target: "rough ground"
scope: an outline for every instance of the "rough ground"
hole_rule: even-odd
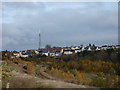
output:
[[[13,84],[12,87],[17,88],[17,86],[22,86],[22,83],[28,82],[28,84],[26,85],[24,86],[27,86],[28,85],[28,87],[37,87],[37,88],[41,87],[46,88],[46,87],[51,88],[85,88],[87,87],[83,85],[79,85],[65,82],[58,80],[60,81],[56,80],[51,80],[46,78],[46,79],[39,78],[32,75],[28,75],[28,74],[21,73],[14,71],[12,71],[11,74],[15,76],[13,80],[18,81],[19,79],[24,80],[26,81],[24,82],[19,81],[18,85],[17,82],[15,86],[13,82]],[[32,83],[29,83],[30,82],[28,81],[32,81]]]
[[[18,66],[18,65],[11,63],[13,64],[8,65],[8,67],[12,67],[12,70],[12,71],[8,73],[12,75],[12,77],[9,77],[11,78],[4,80],[8,83],[10,83],[10,87],[15,88],[90,88],[87,86],[83,85],[79,85],[75,84],[62,81],[55,78],[49,75],[46,71],[46,67],[41,65],[39,65],[37,66],[39,77],[34,74],[33,75],[29,75],[22,71],[22,69],[20,67],[21,65]],[[15,69],[13,69],[14,66]]]

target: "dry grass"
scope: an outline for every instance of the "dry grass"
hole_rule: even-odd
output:
[[[75,74],[75,80],[78,82],[76,83],[87,85],[89,85],[89,80],[84,73],[80,72],[75,69],[74,71],[73,69],[74,76]]]
[[[51,70],[51,74],[54,74],[52,75],[60,79],[65,81],[72,82],[73,78],[73,75],[71,73],[67,73],[61,70],[56,69],[52,68]]]
[[[15,88],[29,88],[33,86],[35,81],[33,81],[35,80],[31,78],[27,78],[17,77],[13,79],[10,81],[10,87]]]

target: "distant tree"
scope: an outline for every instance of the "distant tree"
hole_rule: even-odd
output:
[[[81,47],[83,47],[83,44],[81,44]]]
[[[95,44],[93,44],[93,47],[95,47]]]
[[[8,51],[9,50],[4,51],[7,53]]]
[[[89,44],[89,48],[90,47],[93,45]]]
[[[112,52],[110,56],[111,61],[113,62],[117,62],[117,53],[116,52]]]
[[[45,49],[49,51],[51,49],[51,45],[47,44],[45,47]]]

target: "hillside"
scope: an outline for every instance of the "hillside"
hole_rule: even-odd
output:
[[[33,70],[34,69],[32,72],[34,73],[30,74],[26,73],[25,62],[24,63],[22,62],[18,62],[8,61],[3,70],[3,73],[7,76],[3,77],[3,88],[10,86],[8,87],[13,88],[86,88],[89,86],[75,84],[73,83],[69,83],[53,77],[46,72],[45,72],[47,68],[47,66],[38,65],[34,66]],[[38,69],[39,69],[39,74],[38,72],[34,72]],[[4,64],[6,63],[5,61]]]
[[[5,55],[3,59],[2,70],[2,85],[5,89],[5,87],[16,88],[91,88],[95,87],[99,88],[119,88],[120,86],[120,68],[119,59],[113,58],[112,62],[111,59],[107,60],[106,59],[108,55],[102,54],[104,52],[105,54],[105,52],[109,54],[114,56],[111,52],[113,52],[113,50],[111,51],[111,49],[108,53],[108,51],[104,51],[98,52],[97,57],[101,57],[101,59],[99,58],[95,58],[96,56],[96,52],[84,52],[76,54],[70,55],[64,55],[57,57],[48,57],[40,55],[35,55],[25,58],[18,58],[8,59],[10,58],[6,56]],[[115,56],[118,57],[117,56],[117,52]]]

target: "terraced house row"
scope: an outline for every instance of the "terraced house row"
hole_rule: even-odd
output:
[[[120,45],[108,45],[100,46],[96,46],[93,44],[94,45],[89,44],[88,46],[84,46],[82,45],[78,46],[64,47],[56,47],[44,48],[38,49],[34,50],[36,49],[30,50],[16,51],[2,51],[2,53],[6,54],[4,55],[8,55],[11,57],[9,58],[22,57],[27,57],[32,56],[38,54],[44,55],[47,56],[54,56],[67,55],[77,53],[79,53],[86,50],[87,51],[94,51],[103,50],[112,49],[116,49],[120,48]]]

